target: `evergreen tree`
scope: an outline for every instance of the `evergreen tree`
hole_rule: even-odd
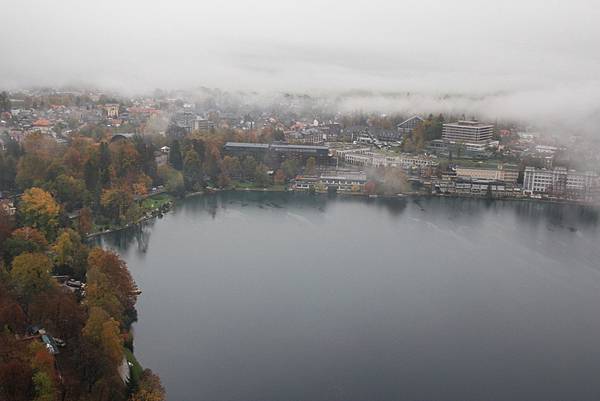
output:
[[[0,153],[0,191],[13,189],[15,186],[15,181],[17,170],[17,163],[15,159],[11,156]]]
[[[174,169],[181,171],[183,168],[183,161],[181,149],[180,144],[178,140],[174,140],[171,145],[169,153],[169,162]]]
[[[264,187],[268,186],[270,183],[270,178],[267,171],[267,166],[261,163],[257,165],[255,173],[255,179],[256,185]]]
[[[183,172],[184,184],[187,189],[196,191],[202,188],[202,184],[203,178],[202,163],[198,155],[195,150],[191,149],[186,153],[185,159],[183,165]]]
[[[100,146],[99,155],[99,166],[98,164],[100,180],[102,187],[109,187],[111,181],[110,168],[111,158],[110,151],[106,142],[101,142]]]
[[[99,170],[97,161],[95,157],[90,157],[84,164],[84,179],[86,186],[89,191],[93,193],[97,192],[98,188],[99,178]]]
[[[242,164],[242,170],[243,178],[246,180],[252,180],[255,178],[256,168],[258,163],[257,162],[253,156],[247,156],[243,159]]]

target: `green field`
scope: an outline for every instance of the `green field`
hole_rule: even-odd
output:
[[[165,204],[169,202],[173,199],[169,194],[163,193],[162,194],[154,195],[143,200],[141,206],[143,210],[153,210],[161,207]]]
[[[139,379],[143,371],[142,367],[137,360],[131,350],[125,347],[124,348],[124,353],[127,360],[127,361],[131,363],[132,365],[130,368],[130,380],[132,380],[136,383],[139,382]]]

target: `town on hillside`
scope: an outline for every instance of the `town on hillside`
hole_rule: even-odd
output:
[[[276,105],[257,105],[218,90],[207,90],[200,96],[196,93],[155,91],[151,96],[128,97],[92,90],[61,90],[48,88],[3,92],[0,98],[1,202],[7,212],[14,213],[14,196],[37,181],[41,182],[56,174],[65,181],[48,189],[60,199],[78,191],[67,212],[76,214],[83,208],[102,209],[103,191],[121,189],[132,194],[130,203],[163,193],[178,194],[214,189],[264,189],[383,196],[423,195],[551,200],[597,203],[600,199],[599,160],[598,144],[574,132],[548,133],[514,122],[490,122],[463,115],[446,115],[437,113],[407,114],[342,113],[316,99],[290,95],[283,96]],[[58,174],[52,159],[58,155],[75,172]],[[98,219],[98,225],[107,228],[112,223],[125,221],[122,215]],[[101,185],[91,171],[106,162]],[[135,216],[158,212],[155,208]],[[105,192],[105,208],[110,202]],[[120,164],[111,166],[110,158]]]

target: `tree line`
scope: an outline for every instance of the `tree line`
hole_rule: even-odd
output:
[[[81,232],[60,222],[61,205],[49,192],[37,187],[31,187],[25,191],[19,203],[16,216],[9,215],[4,208],[0,208],[0,398],[8,401],[33,400],[123,400],[130,399],[159,400],[164,398],[164,390],[155,375],[149,371],[139,377],[133,377],[127,385],[121,379],[118,370],[124,359],[124,347],[132,348],[131,325],[136,319],[135,305],[136,297],[135,284],[124,262],[113,252],[86,245]],[[33,325],[43,327],[53,336],[64,340],[67,345],[57,356],[49,352],[38,339],[27,336],[27,328]],[[74,279],[85,282],[85,293],[74,292],[59,284],[53,275],[67,275]],[[151,392],[155,397],[139,395],[142,388],[144,394]],[[152,390],[146,387],[152,382]]]
[[[13,216],[9,209],[0,204],[0,399],[8,401],[35,400],[42,401],[65,400],[163,400],[165,392],[157,376],[148,370],[132,376],[126,384],[118,373],[128,349],[133,350],[132,324],[136,319],[136,287],[124,261],[115,253],[87,245],[85,238],[95,223],[104,221],[121,222],[128,221],[140,213],[136,197],[146,193],[161,179],[154,157],[154,145],[139,138],[115,143],[83,136],[74,136],[67,146],[58,145],[52,138],[36,133],[27,136],[22,145],[8,140],[4,150],[0,152],[0,191],[21,194],[15,200],[17,212]],[[30,336],[31,326],[43,327],[51,336],[64,340],[66,346],[57,354],[48,351],[38,336]],[[59,281],[57,276],[66,276],[83,283],[83,290],[73,291]],[[77,211],[78,219],[69,218]]]
[[[316,161],[312,157],[304,164],[297,160],[287,160],[281,163],[274,160],[261,160],[252,156],[240,157],[223,155],[222,149],[226,141],[247,141],[268,140],[272,134],[261,134],[222,130],[209,134],[193,133],[181,139],[169,140],[162,136],[136,136],[131,139],[110,141],[111,135],[103,130],[84,130],[86,135],[79,133],[72,136],[67,145],[58,144],[52,137],[38,133],[30,133],[21,144],[11,140],[6,142],[5,150],[0,152],[0,191],[18,193],[34,186],[41,188],[51,194],[62,207],[59,219],[63,220],[75,212],[80,215],[80,230],[85,234],[95,227],[121,226],[137,220],[143,215],[138,200],[151,192],[152,188],[164,186],[167,191],[176,195],[203,190],[207,186],[227,188],[241,181],[264,187],[274,184],[281,185],[301,172],[308,174],[316,174]],[[166,145],[170,147],[168,163],[158,166],[156,158],[159,149]],[[268,174],[274,168],[274,174]]]

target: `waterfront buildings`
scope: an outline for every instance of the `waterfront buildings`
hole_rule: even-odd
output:
[[[490,141],[492,138],[494,126],[490,124],[483,124],[477,121],[465,120],[461,120],[455,123],[449,123],[443,124],[442,138],[446,141],[473,143],[480,143]]]
[[[507,183],[516,184],[519,174],[518,168],[519,167],[499,164],[496,168],[468,167],[462,167],[458,166],[455,168],[456,174],[459,177],[474,179],[478,179],[500,181]]]
[[[337,191],[346,192],[363,192],[367,179],[366,173],[358,172],[342,172],[344,173],[334,172],[335,173],[323,174],[320,178],[321,183],[328,188],[334,187]]]
[[[435,180],[432,188],[435,193],[459,196],[487,197],[498,198],[513,198],[522,196],[521,188],[513,184],[501,181],[486,179],[476,179],[455,177],[450,179]]]
[[[323,191],[335,190],[337,192],[350,192],[359,193],[364,191],[364,188],[367,181],[367,176],[362,172],[341,172],[335,171],[322,174],[321,176],[297,176],[293,183],[292,188],[299,191],[315,190],[318,188]]]
[[[526,167],[524,172],[523,189],[524,193],[531,195],[542,194],[560,197],[575,198],[583,200],[591,200],[594,196],[597,189],[598,181],[598,175],[593,172],[578,172],[574,170],[568,170],[563,167],[557,167],[551,170],[544,169],[540,169],[533,167]]]

